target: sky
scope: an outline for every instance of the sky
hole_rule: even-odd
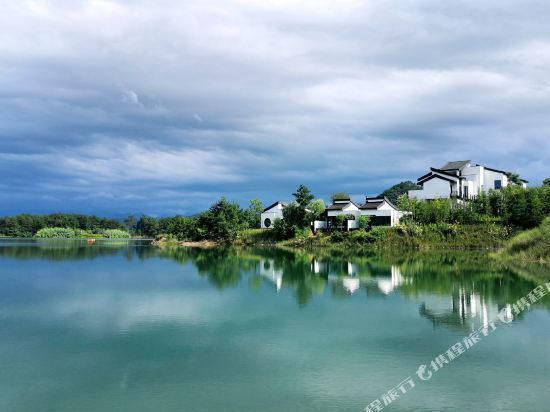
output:
[[[516,172],[537,186],[550,172],[550,1],[473,1],[239,0],[92,0],[0,0],[0,214],[65,212],[88,213],[116,217],[138,212],[156,216],[198,213],[223,196],[244,206],[255,197],[267,204],[288,199],[299,184],[306,184],[316,196],[328,200],[332,193],[344,191],[356,198],[376,194],[402,180],[412,180],[451,160],[468,159],[491,167]]]

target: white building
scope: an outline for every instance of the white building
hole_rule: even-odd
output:
[[[395,226],[403,215],[401,211],[386,198],[374,198],[366,197],[365,203],[360,205],[349,199],[344,199],[334,200],[332,205],[328,206],[325,211],[325,219],[314,222],[314,229],[337,228],[348,230],[359,228],[359,220],[361,216],[372,216],[370,224],[374,226]],[[345,222],[343,228],[336,218],[340,215],[349,215],[350,219]]]
[[[264,209],[261,215],[261,228],[267,229],[268,228],[272,228],[275,220],[283,218],[283,209],[288,204],[278,201]]]
[[[419,190],[411,190],[408,192],[409,198],[424,200],[428,200],[440,198],[451,199],[469,199],[477,196],[482,192],[492,189],[498,190],[508,185],[510,172],[495,169],[484,166],[478,164],[472,165],[470,160],[456,161],[449,162],[439,169],[431,167],[429,172],[419,178],[417,183],[423,188]],[[521,179],[522,186],[526,188],[528,181]]]

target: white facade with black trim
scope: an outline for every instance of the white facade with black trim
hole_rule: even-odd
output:
[[[286,208],[286,203],[281,202],[277,201],[265,209],[264,210],[261,215],[261,228],[268,229],[272,228],[275,221],[283,218],[283,210],[285,206]]]
[[[409,198],[422,200],[445,199],[450,199],[465,200],[477,197],[481,193],[492,189],[498,190],[510,184],[509,177],[512,173],[491,168],[477,164],[473,166],[469,160],[449,162],[440,168],[431,168],[428,173],[418,178],[417,184],[423,187],[419,190],[411,190],[408,192]],[[520,179],[521,185],[527,188],[528,181]]]

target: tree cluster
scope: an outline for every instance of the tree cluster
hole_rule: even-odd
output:
[[[47,215],[38,215],[22,214],[14,216],[0,217],[0,235],[11,237],[33,237],[40,229],[56,227],[60,228],[79,229],[87,232],[100,233],[107,229],[125,229],[124,225],[116,220],[87,215],[58,213]]]
[[[510,185],[499,190],[491,190],[487,192],[483,192],[477,197],[470,201],[453,205],[448,199],[438,199],[430,201],[420,201],[401,196],[398,202],[399,206],[402,210],[411,212],[409,219],[421,224],[438,223],[451,223],[470,224],[486,222],[492,220],[505,224],[523,228],[531,228],[540,224],[546,216],[550,216],[550,185],[544,185],[540,187],[524,188],[518,185]]]
[[[239,231],[246,229],[260,228],[260,216],[263,210],[263,204],[257,199],[251,201],[248,209],[243,209],[236,203],[230,202],[223,197],[207,210],[193,217],[180,216],[156,218],[148,216],[141,216],[135,226],[135,232],[140,235],[153,238],[162,235],[170,235],[181,241],[212,240],[223,242],[230,242],[235,240]]]

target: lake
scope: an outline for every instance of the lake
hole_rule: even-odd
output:
[[[477,253],[402,254],[395,256],[295,252],[271,249],[159,249],[142,242],[99,241],[91,245],[78,241],[0,240],[0,411],[345,411],[358,412],[409,376],[414,376],[415,386],[384,409],[394,411],[547,411],[550,403],[550,300],[548,295],[524,312],[513,315],[487,336],[424,381],[417,378],[416,370],[480,327],[487,326],[503,310],[550,277],[546,269],[539,267],[504,267]]]

